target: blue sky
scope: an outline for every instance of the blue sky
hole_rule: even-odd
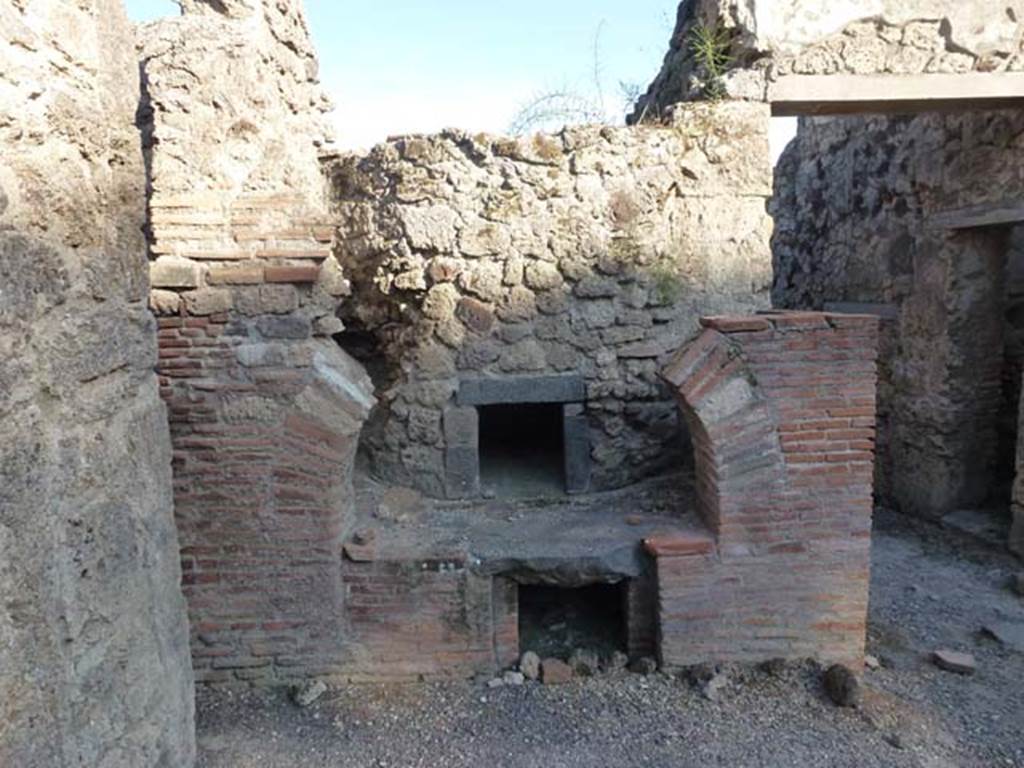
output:
[[[337,106],[334,117],[339,145],[349,148],[367,147],[397,133],[432,132],[448,126],[477,131],[504,132],[517,110],[540,93],[566,89],[596,100],[594,68],[596,47],[606,120],[620,123],[625,113],[620,81],[645,87],[659,71],[671,34],[679,0],[375,0],[306,0],[305,8],[321,64],[321,81]],[[179,13],[173,0],[125,0],[129,15],[137,22]],[[773,125],[774,153],[778,154],[793,131],[793,123]]]
[[[594,47],[597,40],[606,111],[610,119],[620,120],[624,113],[619,81],[646,85],[658,71],[672,30],[678,0],[516,0],[509,2],[490,0],[383,0],[373,2],[346,0],[306,0],[305,8],[321,62],[321,81],[338,106],[335,118],[340,143],[350,147],[370,145],[396,133],[433,131],[449,126],[498,132],[504,130],[517,109],[537,93],[567,88],[594,97]],[[177,5],[169,0],[125,0],[129,15],[137,21],[178,14]]]

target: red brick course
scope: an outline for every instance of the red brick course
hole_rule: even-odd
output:
[[[699,509],[714,539],[714,548],[699,540],[646,542],[657,561],[661,656],[668,667],[708,661],[752,661],[775,657],[811,657],[861,664],[865,637],[874,457],[877,318],[803,312],[703,319],[705,330],[668,365],[663,376],[674,386],[692,434],[695,452]]]
[[[228,315],[160,318],[158,375],[171,426],[175,506],[183,572],[183,588],[189,609],[196,680],[207,682],[234,680],[285,680],[334,671],[342,656],[343,591],[340,570],[340,549],[352,494],[347,486],[357,438],[296,410],[292,399],[312,385],[314,374],[311,366],[240,364],[237,348],[248,339],[226,333]]]
[[[369,563],[344,562],[342,570],[346,592],[349,657],[337,674],[351,681],[406,681],[469,677],[478,672],[491,672],[512,665],[518,657],[518,622],[516,584],[505,579],[471,573],[462,555],[445,558],[419,559],[412,555],[399,559],[379,559]]]

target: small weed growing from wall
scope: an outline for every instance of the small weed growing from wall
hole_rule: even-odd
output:
[[[704,82],[702,94],[707,101],[719,101],[727,95],[723,78],[727,67],[733,60],[729,52],[731,41],[731,33],[717,24],[713,26],[699,25],[692,30],[689,37],[689,47],[698,66],[703,72]]]
[[[653,266],[650,271],[652,282],[652,297],[659,306],[673,305],[683,297],[683,285],[675,266],[670,260],[663,260]]]

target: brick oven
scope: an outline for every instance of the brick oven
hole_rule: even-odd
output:
[[[550,504],[517,520],[515,533],[485,505],[471,505],[461,518],[448,512],[418,526],[377,527],[371,550],[352,548],[343,569],[352,602],[348,605],[363,661],[353,668],[357,677],[448,675],[502,667],[544,639],[523,635],[522,611],[590,592],[592,601],[614,601],[601,637],[621,636],[621,649],[634,657],[655,653],[666,669],[711,661],[751,662],[779,657],[862,663],[867,608],[874,444],[877,317],[817,313],[778,313],[703,318],[704,330],[681,350],[663,370],[693,435],[696,476],[672,475],[672,482],[689,484],[694,493],[673,494],[669,484],[591,495],[573,505]],[[435,548],[439,530],[447,526],[465,536],[443,554]],[[646,494],[670,502],[660,514]]]
[[[269,30],[225,29],[213,40],[194,35],[187,19],[160,27],[164,41],[146,57],[144,126],[150,169],[151,305],[160,322],[158,376],[171,421],[175,502],[196,677],[203,682],[279,683],[321,677],[349,680],[415,680],[495,672],[529,649],[564,654],[575,645],[659,659],[666,668],[706,661],[808,656],[859,663],[864,643],[873,452],[875,329],[870,319],[830,314],[766,314],[771,276],[767,104],[682,104],[658,126],[570,128],[556,135],[510,138],[458,132],[397,138],[360,156],[324,154],[315,142],[294,141],[315,122],[293,105],[319,102],[301,64],[306,48],[281,48]],[[206,48],[241,39],[237,89],[194,83],[186,74]],[[261,51],[288,58],[273,78],[248,76],[264,67]],[[193,138],[228,133],[233,150]]]

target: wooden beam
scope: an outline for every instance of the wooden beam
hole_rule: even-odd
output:
[[[958,230],[1005,226],[1012,226],[1024,223],[1024,202],[1010,201],[978,205],[944,211],[934,215],[930,221],[931,228],[937,229]]]
[[[804,116],[858,114],[894,114],[930,111],[961,111],[1012,108],[1024,108],[1024,72],[897,75],[787,75],[769,84],[768,94],[773,116]]]

